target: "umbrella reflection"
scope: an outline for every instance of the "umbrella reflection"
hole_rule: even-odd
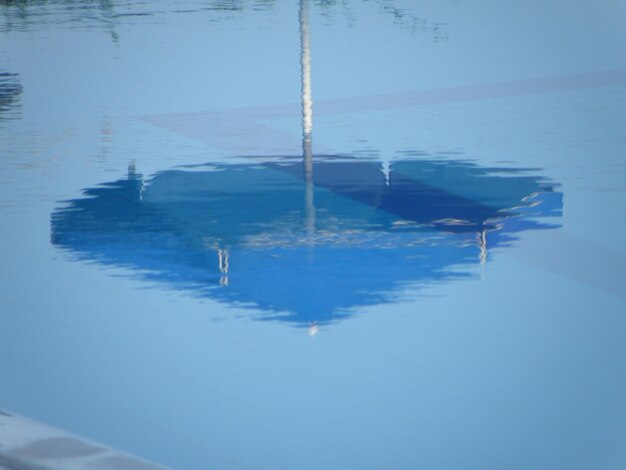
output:
[[[311,337],[316,335],[320,326],[351,316],[358,307],[393,302],[402,291],[414,292],[428,284],[470,277],[475,266],[486,265],[490,249],[510,243],[519,231],[557,227],[563,200],[555,185],[521,170],[482,168],[462,160],[403,159],[378,164],[344,155],[313,156],[312,132],[313,124],[308,8],[308,0],[299,1],[302,128],[302,156],[255,160],[248,164],[209,164],[162,171],[145,181],[131,166],[127,178],[86,190],[85,197],[72,200],[52,215],[52,242],[78,258],[128,268],[143,278],[230,304],[252,307],[265,313],[261,318],[285,321],[307,328]]]
[[[510,244],[520,231],[553,228],[559,225],[563,197],[554,184],[520,170],[483,168],[460,160],[399,160],[391,164],[387,181],[381,164],[340,156],[315,157],[309,177],[301,158],[249,164],[192,166],[160,172],[146,181],[131,168],[127,178],[84,191],[85,197],[72,200],[52,215],[52,243],[78,258],[131,269],[142,278],[231,304],[251,307],[265,312],[264,319],[282,320],[307,328],[313,336],[321,326],[352,315],[359,306],[392,302],[404,291],[414,292],[432,283],[466,278],[476,274],[473,267],[488,262],[490,250]]]

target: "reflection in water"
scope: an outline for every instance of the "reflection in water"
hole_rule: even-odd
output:
[[[255,307],[266,312],[264,318],[284,320],[317,332],[317,326],[350,316],[355,307],[394,301],[396,295],[409,287],[413,290],[432,282],[466,278],[477,270],[471,268],[487,261],[492,247],[505,246],[515,239],[518,231],[556,227],[562,209],[562,196],[553,185],[517,170],[485,169],[463,161],[403,160],[392,163],[387,183],[380,164],[343,157],[316,157],[311,173],[316,213],[313,226],[309,223],[307,185],[302,161],[287,160],[261,164],[189,167],[161,172],[146,181],[131,171],[128,178],[86,190],[84,198],[72,200],[52,215],[52,243],[81,259],[133,269],[140,277],[232,304]]]
[[[0,31],[16,30],[20,31],[37,30],[46,25],[71,29],[102,29],[108,32],[115,43],[120,39],[115,27],[121,24],[135,25],[141,22],[152,21],[152,17],[159,17],[172,13],[212,13],[220,16],[212,19],[217,21],[227,18],[234,13],[242,12],[248,9],[260,11],[273,9],[274,0],[214,0],[210,1],[184,0],[173,2],[151,2],[135,0],[122,2],[107,0],[0,0],[0,13],[4,21],[0,26]]]
[[[544,181],[515,170],[489,170],[462,161],[402,160],[384,165],[343,156],[313,157],[311,75],[309,32],[309,0],[300,0],[299,18],[301,51],[302,157],[279,159],[264,163],[192,167],[161,172],[145,182],[131,167],[127,178],[84,191],[86,198],[72,200],[52,215],[52,243],[81,259],[133,269],[139,276],[231,304],[251,306],[267,313],[263,318],[287,321],[306,328],[313,337],[320,326],[351,315],[357,307],[394,301],[395,296],[410,285],[412,290],[434,281],[446,281],[470,276],[475,265],[485,265],[491,248],[508,244],[520,230],[555,227],[544,218],[561,215],[561,194]],[[212,2],[220,8],[235,2]]]
[[[395,0],[377,0],[373,1],[361,0],[344,0],[340,2],[336,0],[317,0],[315,4],[328,24],[332,23],[337,16],[339,12],[347,19],[350,28],[359,22],[359,15],[356,10],[360,6],[364,4],[369,4],[377,9],[381,16],[390,18],[398,27],[408,30],[415,35],[424,35],[431,38],[433,42],[442,42],[448,40],[447,24],[440,22],[432,22],[419,15],[418,12],[423,12],[424,8],[417,2],[413,2],[410,6],[405,2],[399,2]],[[397,4],[403,4],[401,7]]]
[[[102,27],[109,32],[113,40],[117,41],[118,37],[115,31],[116,15],[114,8],[116,4],[111,0],[86,0],[78,2],[73,0],[0,0],[0,9],[4,22],[0,27],[1,31],[8,31],[15,30],[19,31],[38,30],[43,25],[59,26],[71,28],[89,28],[93,26]]]
[[[301,54],[300,53],[301,75],[301,93],[302,127],[303,170],[305,185],[305,204],[307,233],[313,233],[315,224],[314,188],[313,181],[313,163],[312,136],[313,120],[311,82],[311,68],[309,30],[309,0],[300,0],[299,17]]]
[[[446,24],[439,22],[430,22],[423,18],[414,14],[409,9],[396,6],[394,0],[378,0],[379,7],[382,14],[388,15],[392,17],[395,23],[402,27],[407,27],[414,33],[429,34],[434,42],[443,42],[448,40],[448,32]]]
[[[19,101],[19,97],[22,91],[22,87],[19,81],[17,74],[5,73],[0,73],[0,120],[15,119],[19,118],[19,112],[21,108]]]
[[[188,13],[197,14],[205,13],[212,16],[208,21],[218,21],[235,18],[246,11],[272,11],[278,3],[274,0],[180,0],[173,2],[151,2],[140,0],[127,0],[123,2],[107,0],[0,0],[0,13],[5,23],[0,25],[0,31],[24,31],[38,28],[43,25],[66,28],[102,29],[108,32],[116,43],[119,39],[116,27],[120,24],[129,24],[134,25],[170,14]],[[448,37],[447,26],[440,22],[429,21],[417,14],[417,4],[408,8],[395,0],[378,0],[371,2],[364,0],[344,0],[340,2],[333,0],[316,0],[312,4],[329,23],[336,17],[346,17],[351,27],[359,21],[358,9],[371,5],[384,17],[391,18],[398,27],[408,29],[414,34],[430,36],[434,42],[446,41]]]
[[[311,139],[312,127],[312,103],[311,80],[311,68],[309,30],[309,4],[308,0],[300,0],[299,20],[301,53],[300,57],[301,69],[302,125],[303,138],[305,142]]]

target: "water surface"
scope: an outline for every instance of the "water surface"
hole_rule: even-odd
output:
[[[0,406],[176,469],[233,468],[623,469],[626,464],[626,433],[625,219],[626,8],[621,1],[537,2],[367,0],[325,1],[13,1],[0,1]]]

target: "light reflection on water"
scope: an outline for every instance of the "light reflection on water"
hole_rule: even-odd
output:
[[[413,293],[431,282],[444,282],[475,276],[475,267],[488,262],[490,249],[510,245],[521,231],[559,227],[563,196],[553,184],[519,170],[482,168],[464,161],[401,160],[393,163],[387,175],[379,163],[327,156],[314,159],[312,175],[313,193],[309,195],[306,169],[301,161],[285,159],[270,163],[197,166],[164,171],[145,181],[131,169],[127,178],[83,191],[86,197],[72,200],[52,215],[52,242],[82,260],[129,268],[145,279],[155,280],[165,285],[232,304],[250,306],[266,313],[262,318],[288,321],[299,326],[328,323],[353,315],[356,307],[391,302],[405,289]]]

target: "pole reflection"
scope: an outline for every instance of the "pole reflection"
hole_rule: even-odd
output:
[[[313,122],[311,80],[310,44],[309,35],[309,0],[300,0],[299,18],[301,54],[300,56],[301,72],[301,91],[302,125],[303,172],[305,184],[305,212],[306,230],[307,234],[312,235],[315,231],[315,207],[314,194],[313,171],[312,132]]]

